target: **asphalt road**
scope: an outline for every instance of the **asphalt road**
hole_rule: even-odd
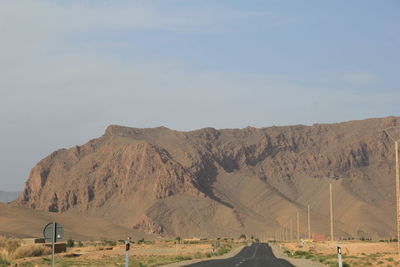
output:
[[[273,253],[271,247],[266,243],[253,243],[252,245],[244,248],[235,256],[231,258],[225,259],[215,260],[211,260],[203,261],[198,263],[187,265],[185,266],[198,267],[257,267],[272,266],[293,267],[294,265],[285,260],[276,258]]]

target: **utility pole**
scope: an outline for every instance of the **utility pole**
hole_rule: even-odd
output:
[[[308,205],[308,239],[311,240],[311,236],[310,225],[310,205]]]
[[[292,221],[292,217],[290,220],[290,241],[293,241],[293,232]]]
[[[300,235],[299,228],[300,230],[299,223],[299,213],[297,210],[297,241],[300,242]]]
[[[331,241],[333,241],[333,213],[332,196],[332,185],[330,182],[329,186],[330,190],[330,229]]]
[[[400,198],[399,200],[400,194],[400,184],[399,165],[398,146],[398,142],[400,141],[396,141],[395,144],[395,151],[396,171],[396,188],[397,208],[397,237],[398,243],[397,241],[398,254],[399,260],[400,258],[400,219],[399,215],[400,211]]]
[[[287,241],[287,225],[285,225],[284,228],[285,237],[285,241]]]

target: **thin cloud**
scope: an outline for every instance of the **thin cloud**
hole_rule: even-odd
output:
[[[345,74],[342,79],[346,82],[352,86],[358,87],[374,85],[378,83],[380,81],[379,77],[375,74],[367,72],[357,71],[359,72],[354,72]]]
[[[43,157],[58,148],[81,144],[94,137],[101,135],[107,125],[114,123],[137,127],[150,127],[162,125],[179,130],[189,130],[210,126],[218,128],[235,128],[250,125],[258,127],[274,125],[336,121],[388,115],[388,106],[397,107],[395,100],[400,98],[400,92],[386,92],[372,91],[364,95],[358,87],[373,83],[380,85],[380,78],[374,80],[375,74],[351,73],[347,75],[329,73],[324,75],[311,71],[306,76],[302,74],[289,74],[271,75],[267,73],[253,74],[242,71],[234,73],[224,69],[210,70],[200,70],[189,60],[161,59],[145,62],[135,59],[142,51],[130,50],[130,58],[121,58],[114,54],[116,46],[123,45],[106,34],[120,29],[201,32],[234,30],[234,24],[241,20],[263,17],[263,18],[280,19],[269,13],[231,10],[216,6],[212,9],[203,6],[199,8],[188,5],[185,10],[163,9],[161,2],[147,1],[102,2],[74,1],[5,0],[0,3],[0,33],[2,37],[0,44],[0,123],[2,127],[0,133],[1,160],[6,167],[0,170],[0,189],[21,190],[30,168]],[[91,40],[92,44],[84,49],[74,33],[90,36],[104,30],[105,41]],[[96,47],[107,45],[108,54],[101,53]]]

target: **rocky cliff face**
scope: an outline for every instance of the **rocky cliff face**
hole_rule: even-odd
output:
[[[188,132],[178,132],[165,128],[139,129],[110,125],[102,137],[90,141],[85,145],[56,151],[36,165],[32,170],[24,191],[14,204],[41,210],[60,212],[71,210],[102,217],[138,229],[160,234],[201,235],[231,235],[244,232],[260,233],[267,229],[271,235],[289,220],[298,209],[302,214],[307,203],[313,205],[314,232],[323,234],[329,231],[324,227],[327,214],[325,206],[328,196],[324,193],[329,182],[334,184],[337,205],[347,205],[336,211],[337,235],[391,235],[394,230],[394,150],[388,138],[380,134],[383,128],[400,124],[399,117],[380,118],[334,124],[318,124],[311,126],[297,126],[216,130],[209,128]]]

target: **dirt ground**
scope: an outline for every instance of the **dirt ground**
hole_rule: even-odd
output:
[[[306,252],[303,257],[309,257],[322,262],[329,266],[334,265],[337,261],[337,246],[341,247],[343,260],[345,262],[351,266],[385,266],[389,267],[400,266],[400,262],[398,261],[397,248],[397,242],[371,242],[349,241],[339,241],[335,242],[306,242],[302,247],[297,244],[299,243],[281,243],[282,249],[290,251],[296,258],[296,254],[301,255],[301,253],[295,251],[301,251]]]
[[[130,252],[130,256],[132,264],[129,266],[157,266],[185,260],[204,259],[210,257],[213,250],[213,245],[214,241],[210,241],[194,244],[177,244],[173,241],[159,241],[145,244],[131,244]],[[66,253],[62,253],[56,254],[56,259],[59,266],[123,266],[125,255],[125,245],[121,244],[110,246],[98,244],[93,244],[89,243],[81,247],[77,247],[69,248]],[[15,263],[19,266],[48,266],[50,258],[49,256],[26,258],[15,260]],[[221,248],[227,248],[225,253],[238,246],[242,246],[242,243],[232,242],[221,242]],[[218,250],[216,247],[214,250],[217,255]]]
[[[161,256],[166,256],[187,255],[194,254],[198,252],[203,253],[212,252],[212,246],[210,243],[206,244],[184,244],[162,243],[156,243],[154,244],[132,244],[130,251],[131,256],[150,256],[154,255]],[[118,245],[114,247],[98,247],[92,246],[80,248],[75,248],[71,249],[68,253],[77,253],[83,255],[80,257],[84,258],[95,259],[100,257],[109,256],[125,256],[125,245]]]

